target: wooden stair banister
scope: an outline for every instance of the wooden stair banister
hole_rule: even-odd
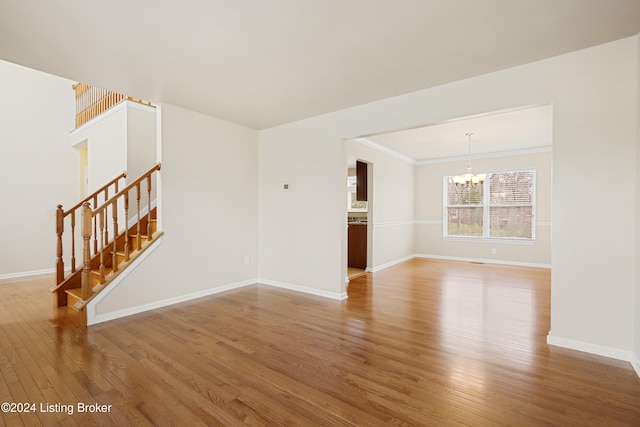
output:
[[[85,203],[83,210],[83,238],[84,250],[82,254],[86,257],[83,261],[84,268],[82,278],[82,300],[87,301],[92,295],[93,287],[90,264],[90,245],[89,240],[92,233],[98,234],[92,225],[98,217],[100,239],[99,256],[100,261],[99,272],[99,285],[104,286],[106,281],[105,272],[106,267],[104,254],[106,250],[112,250],[111,268],[113,273],[117,273],[118,269],[117,252],[117,244],[116,240],[109,241],[108,236],[105,237],[104,229],[109,207],[111,206],[114,228],[114,235],[118,237],[117,210],[118,199],[122,198],[128,204],[129,192],[135,188],[137,197],[137,219],[136,223],[137,231],[137,250],[142,248],[142,238],[141,231],[142,218],[140,206],[141,183],[146,180],[148,197],[147,204],[148,213],[151,211],[151,175],[161,169],[161,164],[157,163],[153,167],[116,194],[92,211],[89,204]],[[151,220],[147,220],[147,241],[151,241],[152,235]]]
[[[121,190],[118,184],[119,179],[126,177],[126,172],[120,175],[66,212],[58,205],[56,227],[57,240],[56,285],[50,289],[55,294],[54,301],[56,306],[67,305],[67,295],[73,302],[74,308],[82,312],[86,304],[145,249],[162,234],[155,229],[155,208],[152,208],[152,177],[162,166],[158,163]],[[65,278],[63,255],[64,218],[71,216],[71,271]],[[82,217],[80,222],[82,251],[81,268],[76,270],[75,259],[75,213],[79,208],[82,212]],[[130,220],[129,203],[134,190],[137,208],[135,223],[129,224]],[[124,209],[124,228],[119,223],[119,209]],[[147,196],[143,207],[140,200],[145,183]],[[109,196],[109,188],[115,187],[115,194]]]
[[[71,273],[76,272],[75,240],[76,211],[89,201],[93,200],[94,206],[98,204],[98,197],[102,194],[106,201],[109,197],[109,189],[113,186],[115,194],[119,192],[119,181],[126,178],[128,173],[124,172],[119,175],[97,190],[67,211],[64,211],[62,204],[57,206],[56,215],[57,255],[56,256],[56,284],[60,284],[65,278],[63,252],[63,239],[65,218],[70,215],[71,235],[71,256],[70,260],[71,266]]]

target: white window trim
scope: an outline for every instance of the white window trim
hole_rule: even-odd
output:
[[[531,205],[532,211],[532,234],[531,238],[520,238],[516,237],[510,238],[489,236],[489,212],[491,207],[499,207],[503,205],[489,205],[490,191],[483,191],[483,201],[482,205],[464,205],[464,207],[479,206],[483,208],[483,236],[454,236],[448,235],[448,208],[457,206],[455,205],[448,206],[448,179],[457,174],[451,174],[443,175],[443,240],[453,241],[506,243],[507,244],[534,245],[536,238],[536,232],[537,226],[536,222],[537,200],[537,167],[527,168],[504,169],[479,172],[476,174],[486,174],[487,178],[484,185],[489,185],[491,174],[524,171],[533,171],[533,191],[534,197]],[[504,205],[509,207],[530,206],[529,205]]]

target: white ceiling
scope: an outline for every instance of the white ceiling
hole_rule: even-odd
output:
[[[77,81],[82,81],[150,101],[171,103],[259,129],[325,113],[529,62],[637,34],[640,30],[640,0],[200,0],[171,1],[167,0],[1,0],[0,5],[0,58]]]
[[[480,157],[485,154],[524,152],[534,150],[549,149],[552,144],[552,107],[547,105],[531,107],[505,112],[498,112],[463,118],[429,126],[361,138],[355,140],[411,162],[450,159],[469,156],[469,141],[467,133],[471,133],[471,157]]]

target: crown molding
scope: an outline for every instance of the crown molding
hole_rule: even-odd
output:
[[[367,138],[357,138],[353,140],[355,141],[369,147],[386,154],[401,160],[407,163],[414,165],[416,164],[416,161],[412,158],[389,148],[385,146],[379,144],[372,141]]]
[[[430,159],[416,160],[409,156],[403,154],[390,148],[374,142],[367,138],[355,138],[354,141],[412,165],[423,165],[456,162],[469,160],[469,155],[447,157]],[[510,150],[495,152],[474,154],[470,158],[472,160],[492,158],[507,157],[552,152],[552,145],[547,146]]]
[[[519,149],[477,154],[471,156],[471,160],[505,157],[509,157],[521,155],[537,154],[542,153],[552,152],[552,146],[544,146],[540,147]],[[436,164],[463,161],[469,161],[469,155],[466,156],[457,156],[441,158],[427,159],[415,161],[416,165]]]

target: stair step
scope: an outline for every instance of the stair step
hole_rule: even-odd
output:
[[[129,242],[129,246],[131,251],[139,249],[137,246],[137,235],[135,234],[130,234],[129,236],[128,234]],[[148,240],[148,235],[145,234],[141,234],[141,244],[144,245]]]
[[[82,289],[80,288],[75,288],[71,289],[64,290],[67,295],[67,305],[71,307],[74,307],[77,302],[82,300]]]
[[[100,270],[98,269],[93,269],[95,270],[91,270],[92,276],[92,286],[96,287],[95,286],[100,284]],[[104,272],[104,276],[107,277],[110,273],[114,272],[112,267],[106,267],[105,265]]]

